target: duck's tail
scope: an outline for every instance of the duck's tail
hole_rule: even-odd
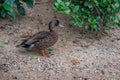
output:
[[[27,44],[26,43],[27,40],[23,40],[21,44],[16,45],[16,47],[17,47],[21,46],[25,48],[29,48],[31,46]]]

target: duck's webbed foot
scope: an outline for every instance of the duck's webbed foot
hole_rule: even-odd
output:
[[[40,50],[40,54],[41,54],[45,57],[47,58],[48,57],[45,52],[45,50]]]

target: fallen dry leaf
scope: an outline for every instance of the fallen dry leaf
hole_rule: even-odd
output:
[[[103,37],[104,36],[107,36],[109,34],[106,32],[102,32]]]
[[[76,65],[80,63],[78,60],[79,59],[74,59],[71,61],[73,65]]]
[[[102,75],[104,75],[105,74],[104,70],[101,70]]]
[[[118,50],[118,54],[120,54],[120,50]]]
[[[13,32],[4,32],[4,34],[8,35],[13,34]]]

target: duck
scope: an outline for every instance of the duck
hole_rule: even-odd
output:
[[[48,57],[45,52],[45,48],[46,49],[52,46],[57,42],[58,38],[58,34],[54,29],[55,26],[59,26],[59,20],[53,20],[49,22],[49,26],[47,27],[49,27],[49,31],[41,31],[26,39],[22,40],[20,44],[15,47],[17,47],[21,46],[25,48],[37,47],[35,48],[39,49],[39,53],[43,55],[44,57]]]

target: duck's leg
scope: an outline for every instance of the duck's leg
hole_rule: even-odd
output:
[[[40,54],[41,54],[45,57],[47,58],[47,56],[45,52],[45,50],[40,50]]]

